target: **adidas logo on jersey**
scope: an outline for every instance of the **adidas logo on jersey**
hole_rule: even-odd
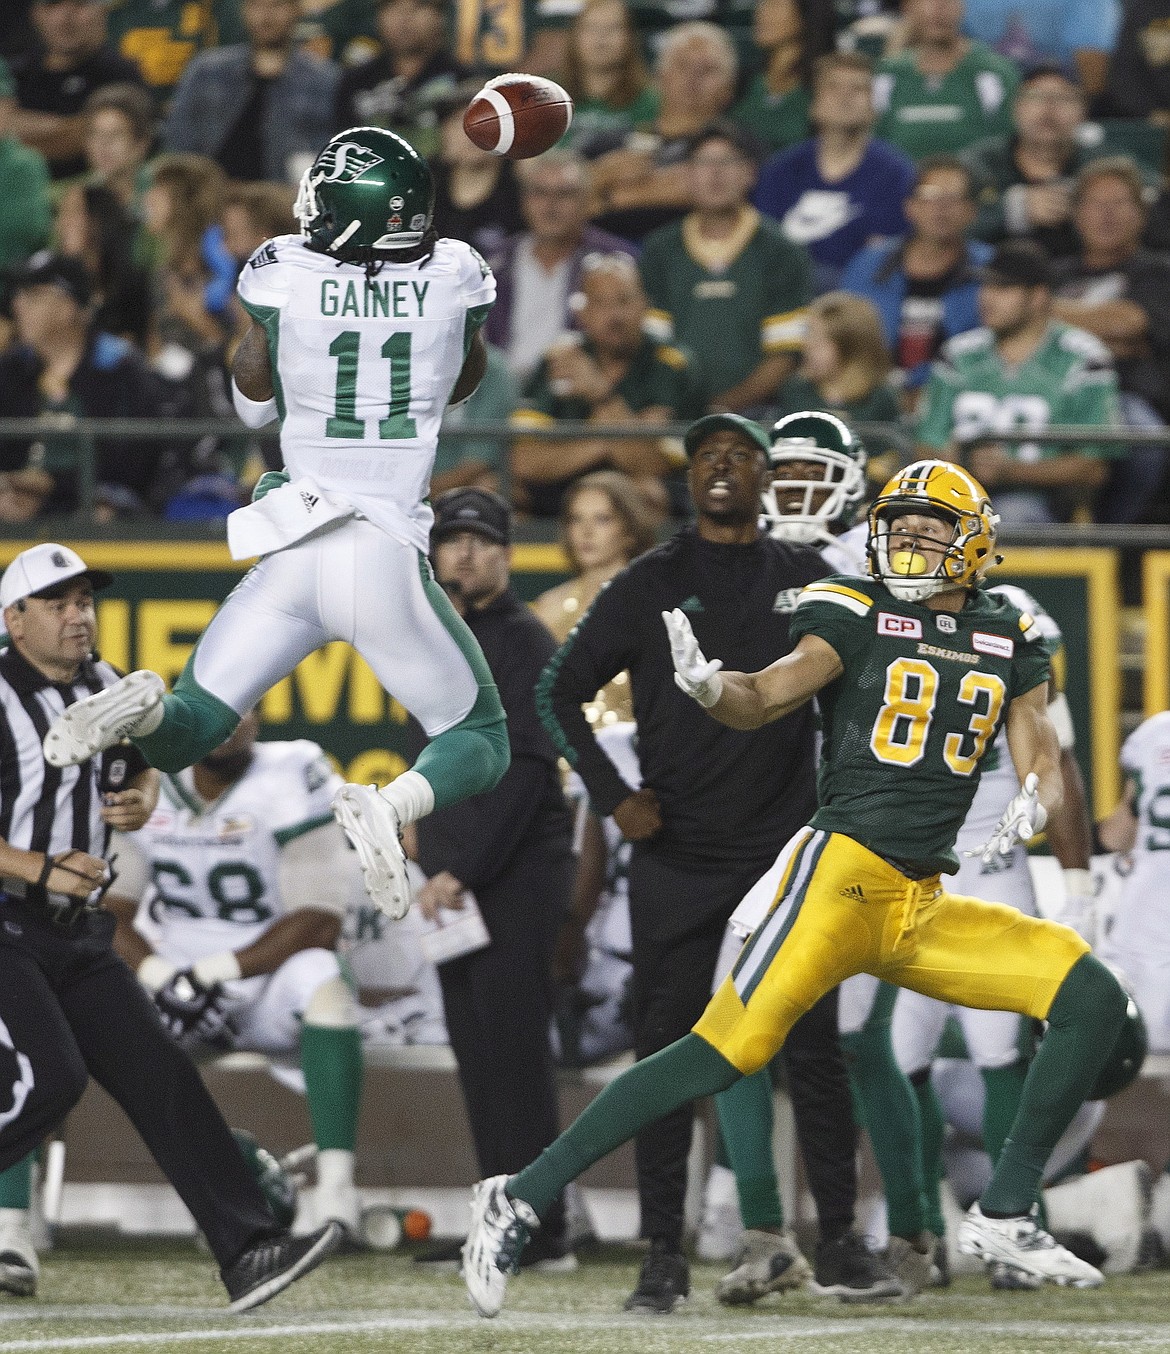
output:
[[[850,885],[840,890],[840,896],[844,897],[856,902],[865,903],[868,902],[860,885]]]
[[[308,512],[312,512],[319,501],[319,497],[304,491],[300,491],[300,497]]]
[[[795,611],[801,590],[800,588],[791,588],[778,591],[772,609],[774,613],[790,613]]]
[[[697,596],[692,595],[680,604],[679,609],[685,612],[700,613],[704,611],[703,605]]]

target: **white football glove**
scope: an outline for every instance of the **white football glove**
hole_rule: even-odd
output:
[[[1038,800],[1038,776],[1029,772],[1020,791],[1012,799],[988,840],[980,850],[964,853],[968,856],[978,856],[984,865],[990,865],[995,858],[1009,855],[1017,842],[1029,840],[1044,827],[1047,820],[1047,812]]]
[[[706,708],[713,706],[721,697],[723,683],[719,673],[723,663],[719,660],[707,660],[701,650],[685,613],[677,609],[661,613],[668,633],[675,672],[675,682],[684,692]]]

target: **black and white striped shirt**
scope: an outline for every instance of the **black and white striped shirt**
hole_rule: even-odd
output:
[[[122,788],[147,765],[139,753],[128,746],[119,746],[76,766],[59,769],[47,764],[41,745],[51,723],[67,706],[116,682],[120,673],[100,659],[84,661],[73,684],[57,684],[46,678],[12,646],[0,654],[0,838],[15,848],[54,854],[74,848],[102,858],[107,852],[111,832],[100,816],[102,792]],[[44,904],[45,890],[6,878],[0,885],[7,894]]]

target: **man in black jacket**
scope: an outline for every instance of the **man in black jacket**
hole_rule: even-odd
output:
[[[431,541],[436,576],[480,644],[496,682],[507,717],[512,756],[510,768],[494,789],[432,814],[416,823],[419,862],[429,879],[416,900],[424,916],[463,908],[465,891],[475,895],[491,939],[488,946],[446,961],[439,969],[448,1028],[481,1171],[486,1174],[518,1170],[558,1136],[554,1066],[549,1042],[552,949],[570,897],[574,873],[570,816],[563,796],[553,744],[537,717],[534,694],[537,678],[557,647],[551,635],[509,588],[511,520],[505,500],[487,491],[461,487],[437,498]],[[565,1243],[563,1208],[557,1208],[527,1262],[568,1269],[574,1263]]]
[[[735,731],[706,718],[678,688],[661,614],[677,607],[686,612],[706,652],[732,655],[749,672],[789,651],[788,621],[800,588],[827,573],[818,553],[767,538],[758,528],[760,495],[770,473],[766,431],[741,415],[716,414],[698,420],[684,438],[697,522],[626,568],[606,587],[547,668],[537,692],[538,709],[554,741],[583,779],[598,815],[611,815],[633,846],[629,877],[633,949],[636,1054],[643,1059],[689,1032],[709,999],[718,954],[730,914],[815,806],[814,713],[809,705],[753,733]],[[799,1135],[822,1230],[815,1277],[827,1291],[859,1299],[891,1291],[889,1281],[851,1229],[856,1192],[854,1127],[845,1070],[837,1040],[835,990],[798,1022],[784,1050]],[[694,1112],[687,1104],[636,1140],[642,1232],[653,1243],[627,1310],[668,1313],[688,1294],[690,1277],[681,1250],[686,1166]],[[580,706],[616,674],[627,669],[631,677],[643,788],[632,791],[596,743]]]

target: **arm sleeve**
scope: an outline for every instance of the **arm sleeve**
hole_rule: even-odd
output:
[[[464,253],[461,272],[462,296],[468,311],[468,323],[476,328],[483,324],[496,298],[496,282],[490,266],[472,245],[463,244]]]
[[[850,586],[851,580],[842,578],[827,579],[818,587],[803,590],[789,625],[789,632],[793,646],[806,635],[815,635],[831,646],[844,664],[861,652],[869,642],[874,631],[871,618],[872,600],[860,590]],[[865,610],[859,610],[864,601]]]
[[[672,342],[674,338],[674,319],[668,281],[669,271],[664,258],[660,239],[653,235],[647,240],[639,261],[639,268],[648,302],[648,308],[644,323],[647,332],[658,342]]]
[[[761,349],[766,354],[798,351],[803,345],[807,304],[812,298],[811,266],[807,253],[802,249],[785,241],[777,241],[778,246],[773,265],[767,269],[762,282],[767,313],[761,323]]]
[[[1012,699],[1022,696],[1042,683],[1046,683],[1051,675],[1051,654],[1045,643],[1031,643],[1016,641],[1015,646],[1012,673],[1013,682]]]
[[[954,429],[953,409],[958,387],[948,377],[942,364],[936,363],[932,370],[923,395],[923,410],[917,432],[917,440],[921,443],[936,449],[942,449],[949,445],[953,437]]]
[[[287,302],[289,294],[287,267],[280,259],[278,240],[271,240],[256,250],[241,271],[237,284],[237,293],[249,313],[262,324],[266,313],[282,308]]]
[[[267,425],[278,417],[277,403],[274,397],[264,401],[254,401],[243,394],[233,380],[231,386],[233,405],[239,418],[249,427],[258,429]]]
[[[626,598],[636,586],[627,575],[609,583],[545,668],[536,689],[537,712],[557,751],[579,773],[600,816],[606,816],[633,791],[598,744],[581,708],[611,679],[630,665],[630,639],[639,632],[639,622]]]

